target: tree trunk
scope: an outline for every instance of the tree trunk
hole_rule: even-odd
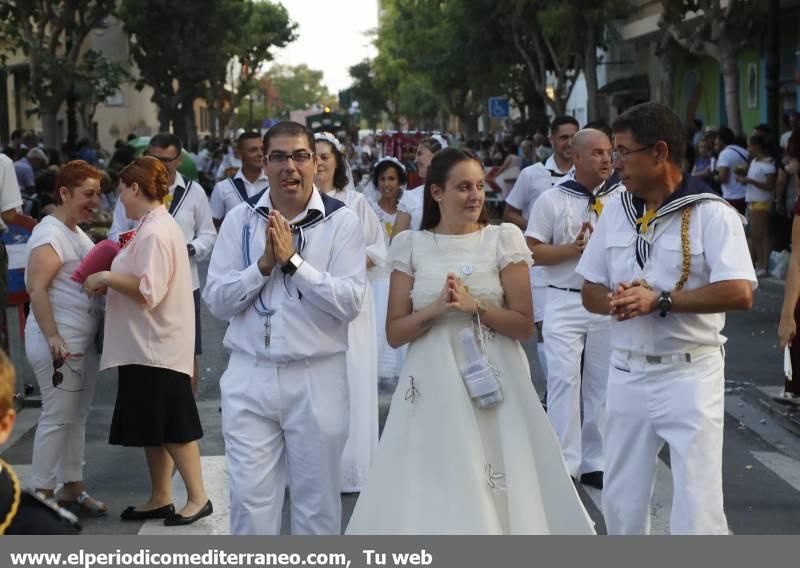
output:
[[[769,0],[766,64],[767,118],[772,133],[773,143],[777,142],[782,130],[779,89],[780,85],[780,29],[779,0]]]
[[[738,135],[743,134],[740,108],[739,89],[739,75],[738,62],[735,53],[729,49],[722,52],[721,64],[724,84],[725,100],[728,122],[728,126]],[[745,88],[745,93],[747,92],[747,88]]]
[[[59,146],[57,138],[57,119],[58,107],[54,108],[49,108],[43,105],[42,105],[40,114],[42,125],[43,137],[45,144],[48,148],[58,148]]]
[[[164,107],[159,105],[158,115],[159,127],[159,132],[168,132],[170,129],[170,109]]]
[[[197,133],[196,122],[193,104],[184,104],[181,111],[181,117],[183,124],[183,135],[181,138],[185,148],[192,150],[197,144]]]
[[[587,91],[587,122],[597,120],[601,118],[600,107],[598,97],[597,64],[597,27],[589,23],[587,30],[587,35],[584,47],[584,64],[583,68]]]
[[[74,151],[77,145],[78,137],[77,101],[77,97],[73,89],[70,90],[66,98],[66,117],[67,135],[66,144],[70,151]]]
[[[673,79],[673,69],[676,56],[677,47],[669,31],[664,31],[656,52],[659,59],[661,74],[659,85],[659,91],[654,94],[653,100],[672,107]]]

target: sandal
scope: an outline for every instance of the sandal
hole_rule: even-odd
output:
[[[73,501],[57,500],[60,507],[68,509],[80,516],[92,516],[97,517],[106,515],[108,511],[106,504],[101,501],[97,500],[92,497],[84,490]]]

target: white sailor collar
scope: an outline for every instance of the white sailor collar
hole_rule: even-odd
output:
[[[305,218],[311,210],[316,210],[324,216],[325,214],[325,206],[318,188],[314,185],[311,196],[304,210],[297,216],[289,221],[294,222]],[[271,212],[273,209],[273,205],[271,201],[271,189],[267,188],[263,193],[253,209],[258,210],[262,210],[265,208]]]
[[[269,181],[267,176],[262,169],[260,175],[255,182],[251,182],[244,176],[242,168],[239,168],[232,178],[236,179],[240,179],[247,183],[255,184],[262,181]]]

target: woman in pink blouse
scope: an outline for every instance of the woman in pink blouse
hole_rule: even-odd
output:
[[[118,367],[119,383],[109,440],[111,444],[145,448],[151,482],[151,498],[143,505],[129,507],[120,515],[124,521],[163,518],[166,526],[190,524],[214,512],[203,485],[198,440],[203,433],[190,382],[194,358],[194,312],[190,266],[184,237],[179,227],[162,203],[169,186],[167,169],[154,157],[142,157],[129,164],[120,174],[120,197],[129,218],[140,220],[136,233],[115,259],[110,270],[91,275],[83,285],[90,295],[108,293],[101,369]],[[173,463],[177,466],[186,486],[188,498],[186,505],[176,515],[171,493]]]

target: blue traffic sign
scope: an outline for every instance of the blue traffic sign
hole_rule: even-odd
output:
[[[509,118],[510,116],[509,97],[489,97],[489,114],[490,118]]]

